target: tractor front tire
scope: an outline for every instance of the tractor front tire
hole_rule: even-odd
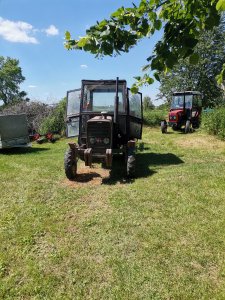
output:
[[[191,130],[191,124],[190,120],[187,120],[185,126],[185,132],[186,134],[190,132]]]
[[[127,176],[131,178],[132,178],[136,175],[135,174],[136,158],[134,154],[133,155],[129,155],[127,159]]]
[[[65,154],[64,161],[64,165],[66,177],[70,180],[74,180],[76,176],[77,172],[77,159],[74,154],[72,149],[68,149]]]
[[[162,134],[166,134],[167,132],[167,126],[163,120],[161,123],[161,130]]]

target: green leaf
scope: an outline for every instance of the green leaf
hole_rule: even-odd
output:
[[[205,29],[207,30],[211,30],[214,26],[218,26],[220,22],[220,14],[216,11],[211,11],[211,12],[208,18],[206,18],[205,25]]]
[[[160,30],[162,26],[162,22],[160,20],[156,20],[154,23],[154,25],[155,29]]]
[[[184,42],[185,46],[192,48],[196,46],[198,42],[198,40],[194,38],[190,37],[188,37],[184,39]]]
[[[158,81],[160,81],[159,73],[155,72],[154,75],[155,79]]]
[[[116,11],[111,14],[111,17],[115,17],[116,18],[121,16],[121,15],[124,11],[124,7],[119,8],[117,11]]]
[[[99,26],[100,30],[101,29],[105,26],[107,25],[107,21],[105,20],[104,20],[100,22],[98,26]]]
[[[184,53],[183,58],[186,58],[192,55],[194,51],[194,50],[190,48],[185,48],[184,50],[185,55]],[[185,50],[186,49],[186,52]]]
[[[174,54],[170,52],[165,56],[166,58],[166,66],[171,69],[172,69],[175,64],[176,64],[177,60],[177,56]]]
[[[133,94],[139,93],[138,92],[139,89],[138,88],[135,84],[133,85],[132,85],[131,89],[130,89]]]
[[[164,70],[164,66],[163,63],[158,59],[160,58],[154,58],[151,63],[151,67],[154,71],[154,69],[159,71],[163,71]]]
[[[218,84],[222,84],[223,82],[223,77],[221,72],[220,74],[216,76],[216,79]]]
[[[142,67],[142,71],[147,71],[151,66],[151,64],[148,64]]]
[[[80,39],[77,44],[78,47],[83,47],[87,44],[88,40],[88,38],[86,37],[84,37]]]
[[[147,78],[146,78],[145,82],[150,85],[154,83],[154,79],[150,77],[149,77]]]
[[[149,18],[152,22],[156,20],[157,16],[158,15],[154,12],[151,12],[148,14]]]
[[[65,34],[65,38],[66,40],[70,40],[71,39],[71,35],[69,31],[66,31]]]
[[[189,61],[190,63],[195,65],[196,64],[199,62],[199,55],[196,53],[194,53],[190,56]]]
[[[225,0],[219,0],[216,5],[216,9],[219,11],[225,11]]]

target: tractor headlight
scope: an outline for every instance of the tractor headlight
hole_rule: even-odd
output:
[[[103,142],[105,143],[103,144],[107,144],[105,145],[109,144],[110,140],[109,138],[104,138]]]
[[[169,119],[172,121],[172,120],[176,120],[176,115],[172,115],[168,117],[170,118]]]
[[[95,143],[95,138],[91,137],[90,139],[90,143],[93,144]]]

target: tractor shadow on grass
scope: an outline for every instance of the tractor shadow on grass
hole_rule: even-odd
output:
[[[87,183],[91,181],[96,181],[96,179],[101,179],[101,175],[96,172],[90,171],[89,173],[85,172],[87,173],[78,173],[76,176],[76,180],[74,180],[78,183]]]
[[[166,153],[162,154],[156,153],[136,153],[136,174],[135,178],[128,178],[126,175],[126,166],[122,157],[115,157],[113,160],[113,165],[112,169],[108,178],[103,179],[102,184],[106,184],[111,185],[119,183],[124,184],[132,183],[135,179],[140,178],[144,178],[149,177],[153,175],[157,172],[155,167],[174,165],[185,163],[179,157],[171,153]],[[150,169],[154,166],[154,170]]]
[[[36,153],[44,151],[47,151],[51,148],[39,148],[41,147],[37,148],[28,147],[24,148],[12,148],[0,149],[0,154],[7,155],[18,155],[32,153]]]

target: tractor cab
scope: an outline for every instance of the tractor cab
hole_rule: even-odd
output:
[[[197,91],[186,91],[184,92],[177,92],[173,93],[170,110],[169,114],[169,118],[168,125],[174,130],[180,130],[184,127],[185,133],[189,132],[191,128],[198,128],[200,125],[200,117],[202,109],[202,94]],[[161,121],[161,127],[162,133],[165,133],[167,126],[167,121]]]
[[[109,168],[112,164],[112,158],[115,153],[123,152],[128,162],[129,158],[129,154],[133,154],[135,149],[135,139],[141,139],[142,132],[142,93],[132,94],[128,88],[125,80],[119,80],[117,77],[117,80],[82,80],[81,89],[73,90],[67,92],[67,137],[78,137],[78,145],[74,143],[69,143],[70,148],[69,151],[77,160],[79,158],[85,161],[85,165],[90,166],[95,161],[104,161]],[[66,174],[69,179],[75,179],[74,169],[68,167],[68,152],[65,157],[65,168]],[[129,167],[128,173],[133,172]]]

